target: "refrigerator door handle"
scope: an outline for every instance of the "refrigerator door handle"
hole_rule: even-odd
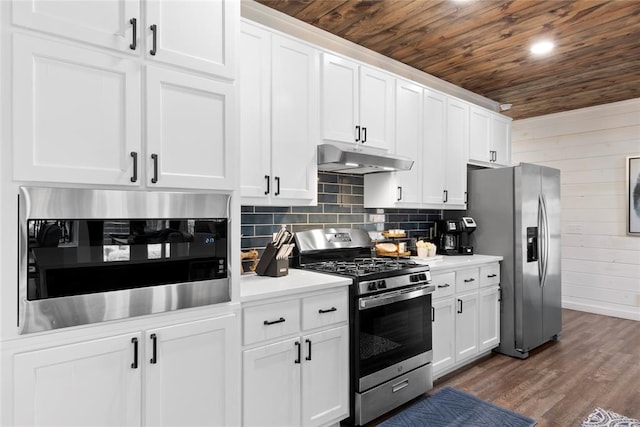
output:
[[[538,254],[538,274],[539,286],[543,288],[543,275],[544,253],[544,243],[543,241],[544,237],[543,210],[543,206],[542,195],[538,195],[538,213],[537,218],[538,240],[539,243],[537,248]]]
[[[546,198],[541,194],[540,199],[542,203],[542,216],[544,239],[543,245],[542,274],[542,280],[541,287],[544,287],[546,281],[548,269],[549,251],[550,240],[549,225],[547,210]]]

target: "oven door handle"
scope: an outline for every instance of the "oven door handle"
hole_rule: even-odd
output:
[[[375,307],[420,297],[434,292],[436,286],[429,285],[426,281],[424,284],[410,288],[362,298],[359,299],[358,308],[360,310],[364,310]]]

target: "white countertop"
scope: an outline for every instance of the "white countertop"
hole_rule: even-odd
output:
[[[468,255],[448,256],[444,255],[442,259],[428,260],[422,260],[416,257],[412,257],[411,259],[418,263],[429,265],[431,272],[437,272],[441,270],[454,269],[458,269],[470,267],[474,267],[480,265],[493,262],[498,262],[503,260],[503,256],[477,255]]]
[[[240,298],[241,302],[255,301],[269,298],[286,296],[306,292],[329,289],[337,287],[350,285],[353,281],[349,278],[298,269],[290,268],[288,275],[280,277],[259,276],[254,273],[245,274],[241,276]],[[472,267],[502,260],[502,256],[474,255],[462,255],[458,256],[444,256],[440,259],[432,260],[422,260],[416,257],[412,257],[417,263],[429,265],[432,272],[436,272],[444,270]]]
[[[259,276],[254,273],[245,274],[241,276],[240,298],[242,302],[248,302],[267,298],[278,297],[319,290],[330,289],[335,287],[344,286],[352,284],[352,279],[338,276],[291,268],[290,267],[288,275],[280,277]]]

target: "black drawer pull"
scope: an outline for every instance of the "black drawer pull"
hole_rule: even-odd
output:
[[[305,341],[308,345],[308,355],[309,356],[305,357],[305,360],[309,361],[313,360],[311,358],[311,348],[312,344],[310,339],[305,339]]]
[[[137,369],[138,367],[138,338],[134,337],[134,338],[130,339],[134,346],[134,359],[132,365],[131,363],[131,368],[133,369]]]
[[[493,278],[497,276],[497,274],[490,274],[486,276],[489,278]]]
[[[138,160],[138,156],[137,152],[131,152],[130,154],[133,160],[133,174],[131,178],[130,177],[131,182],[137,182],[138,176],[137,168]]]
[[[466,283],[469,283],[475,281],[475,279],[473,278],[469,278],[471,279],[464,279],[465,284]]]
[[[136,50],[137,44],[137,19],[135,18],[131,18],[129,22],[132,24],[132,42],[130,45],[130,49],[132,50]]]
[[[297,348],[297,359],[294,360],[295,365],[296,364],[300,364],[301,362],[301,346],[300,342],[296,341],[294,344]]]
[[[156,50],[157,44],[157,26],[154,24],[150,26],[150,29],[152,33],[152,48],[149,53],[154,56],[156,55],[157,49]]]
[[[438,288],[445,288],[450,287],[450,284],[446,283],[442,285],[437,285]]]
[[[459,308],[457,312],[459,314],[463,313],[463,301],[460,299],[458,299],[459,304]]]
[[[150,360],[150,364],[157,364],[157,335],[154,333],[150,335],[150,339],[152,340],[152,356]]]
[[[266,181],[266,192],[265,190],[264,194],[267,195],[270,193],[270,177],[269,175],[265,175],[264,177]]]
[[[266,320],[264,321],[264,325],[271,325],[285,322],[285,318],[281,317],[277,320],[271,321]]]
[[[151,156],[153,163],[153,176],[151,180],[151,183],[157,183],[158,179],[158,155],[156,154],[151,154]]]
[[[319,309],[318,312],[319,314],[323,314],[337,311],[337,308],[335,307],[331,307],[331,308],[326,310],[322,309]]]

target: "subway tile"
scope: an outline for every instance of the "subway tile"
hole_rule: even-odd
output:
[[[286,213],[291,211],[291,207],[269,206],[256,206],[255,208],[255,212],[258,213]]]
[[[353,194],[352,193],[352,186],[350,185],[340,185],[339,188],[339,193],[345,195]]]
[[[364,193],[364,187],[362,186],[351,186],[351,194],[363,195]]]
[[[241,228],[241,235],[244,237],[251,237],[255,235],[254,226],[252,225],[242,225]]]
[[[273,218],[273,214],[241,214],[241,223],[246,225],[251,224],[273,224],[274,222]]]
[[[354,214],[342,214],[338,215],[338,222],[341,223],[363,223],[364,221],[364,215]]]
[[[260,248],[264,248],[268,243],[272,241],[272,237],[253,237],[249,238],[241,238],[241,248],[243,249]]]
[[[295,233],[308,230],[320,228],[321,227],[317,224],[293,224],[291,230],[294,234]]]
[[[339,199],[341,203],[348,204],[364,205],[364,200],[363,196],[359,195],[340,195],[338,199]]]
[[[346,205],[348,206],[329,204],[324,204],[324,213],[351,213],[352,209],[351,205]]]
[[[241,208],[241,212],[244,213],[253,213],[254,211],[254,206],[248,206],[242,205]]]
[[[354,175],[340,174],[338,177],[338,182],[341,184],[359,185],[363,185],[364,183],[364,177],[361,175]]]
[[[307,214],[274,214],[273,216],[274,220],[273,224],[284,224],[303,223],[307,222]]]
[[[309,223],[336,223],[337,221],[337,215],[333,214],[309,214]]]
[[[339,194],[340,192],[340,186],[336,184],[323,184],[324,190],[323,192],[326,193],[332,193]]]
[[[427,215],[425,214],[409,214],[409,221],[426,222],[427,220]]]
[[[406,214],[390,214],[386,216],[388,222],[404,222],[408,221],[408,215]]]
[[[318,203],[333,203],[333,204],[337,203],[338,194],[318,194]]]
[[[318,174],[318,178],[319,182],[328,183],[338,183],[338,175],[335,173],[329,173],[321,172]]]
[[[323,205],[321,204],[316,205],[318,206],[295,206],[290,209],[292,209],[292,213],[322,213],[323,211]]]
[[[256,225],[255,228],[255,236],[272,236],[272,235],[280,230],[281,226],[280,224],[273,224],[271,225]]]

